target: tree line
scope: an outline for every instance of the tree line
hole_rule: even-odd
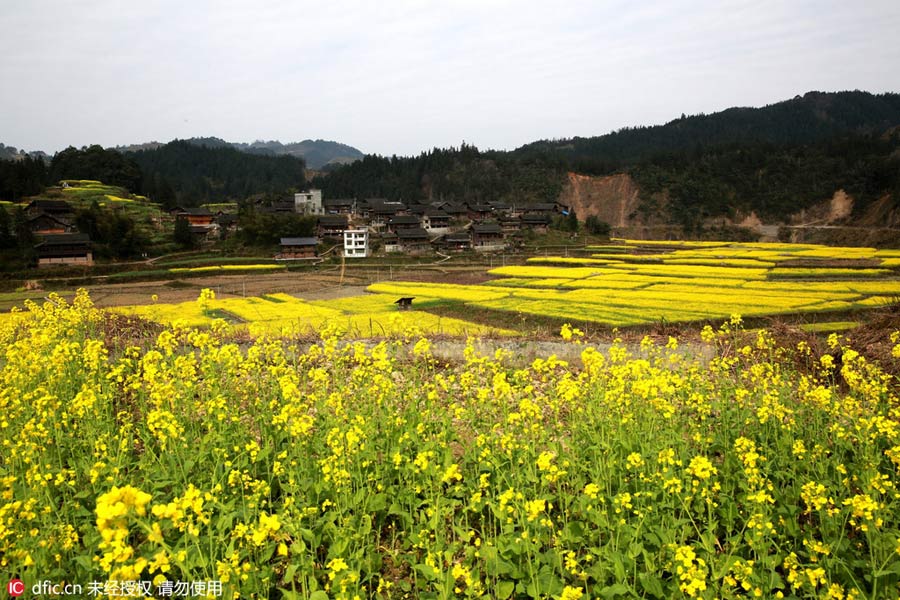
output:
[[[79,149],[71,147],[57,153],[48,163],[28,156],[18,160],[0,160],[0,199],[15,201],[39,194],[46,188],[66,179],[91,179],[122,187],[133,193],[144,195],[168,208],[178,205],[189,207],[211,202],[239,201],[255,195],[281,196],[306,188],[305,165],[302,159],[291,156],[270,156],[243,153],[231,147],[212,148],[175,140],[156,149],[127,153],[104,149],[99,144]]]

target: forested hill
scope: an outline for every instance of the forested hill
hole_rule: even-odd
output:
[[[174,141],[153,149],[123,153],[96,145],[79,149],[71,147],[55,154],[48,165],[42,160],[27,156],[14,160],[0,160],[0,199],[17,201],[23,198],[40,194],[44,188],[65,179],[89,179],[123,187],[133,193],[139,193],[170,208],[176,205],[191,206],[213,202],[241,201],[253,197],[284,198],[307,187],[305,165],[302,159],[291,156],[275,156],[244,153],[230,147],[211,148],[182,141]]]
[[[876,95],[858,91],[831,93],[813,92],[761,108],[732,108],[709,115],[682,116],[664,125],[654,126],[628,127],[603,136],[534,142],[521,147],[512,153],[518,157],[551,156],[580,172],[601,173],[668,154],[700,153],[711,148],[731,145],[752,146],[763,144],[778,145],[803,145],[847,134],[879,133],[900,124],[900,94],[893,93]]]
[[[637,218],[695,228],[708,218],[754,212],[764,219],[779,220],[833,196],[840,189],[854,197],[854,212],[862,211],[875,200],[890,195],[895,203],[900,199],[900,95],[858,92],[812,93],[763,108],[734,108],[716,114],[682,117],[662,126],[628,128],[600,137],[536,142],[509,152],[481,151],[471,146],[426,152],[416,157],[369,157],[316,179],[313,184],[324,189],[325,197],[378,196],[404,200],[438,198],[450,201],[506,202],[549,201],[559,198],[570,172],[597,176],[626,174],[638,185]]]
[[[124,154],[139,166],[143,176],[142,189],[145,194],[166,204],[176,203],[190,205],[210,202],[237,201],[256,195],[280,196],[306,188],[305,162],[300,158],[292,156],[273,156],[243,153],[231,147],[213,148],[176,140],[158,148]]]
[[[320,169],[349,163],[362,158],[364,154],[352,146],[332,141],[318,139],[284,144],[276,140],[268,141],[257,140],[251,143],[232,142],[216,137],[196,137],[183,140],[193,145],[211,148],[232,148],[247,153],[274,156],[287,155],[303,159],[309,169]],[[156,149],[164,145],[157,142],[118,147],[115,149],[124,152],[133,152]]]

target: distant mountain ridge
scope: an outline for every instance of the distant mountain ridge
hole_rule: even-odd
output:
[[[183,140],[194,145],[214,148],[231,147],[240,151],[253,154],[276,156],[288,155],[303,158],[308,168],[318,170],[329,165],[347,164],[363,158],[364,154],[360,150],[348,145],[333,141],[317,139],[284,144],[276,140],[265,141],[257,140],[251,143],[235,142],[230,142],[217,137],[194,137]],[[156,149],[166,144],[155,142],[115,147],[122,152],[132,152]]]
[[[35,151],[27,152],[12,146],[7,146],[1,143],[0,144],[0,160],[20,160],[28,156],[32,158],[48,161],[50,157],[43,151]]]
[[[900,93],[873,94],[861,91],[827,92],[812,91],[787,100],[760,107],[734,107],[710,114],[684,115],[663,125],[626,127],[604,135],[535,141],[513,150],[512,154],[522,158],[554,157],[565,161],[576,170],[600,174],[667,154],[690,152],[702,152],[714,147],[757,144],[792,145],[812,143],[846,134],[869,134],[884,131],[900,124]]]

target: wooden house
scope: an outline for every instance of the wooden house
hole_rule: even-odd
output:
[[[321,237],[342,237],[345,230],[348,229],[348,216],[333,214],[319,216],[317,220],[317,234]]]
[[[400,230],[409,229],[417,229],[422,227],[419,217],[412,215],[398,215],[390,218],[386,224],[387,230],[394,233],[398,233]]]
[[[447,252],[462,252],[470,250],[472,247],[470,232],[466,231],[448,233],[435,240],[434,245],[441,250]]]
[[[70,265],[89,266],[93,264],[92,250],[89,235],[80,233],[65,233],[61,234],[48,235],[40,242],[34,246],[37,257],[38,268],[62,265]]]
[[[431,249],[428,232],[424,229],[420,227],[419,228],[403,229],[398,229],[396,233],[401,251],[411,253],[419,253]]]
[[[27,204],[24,209],[25,213],[32,218],[41,214],[46,214],[54,217],[63,219],[74,215],[74,211],[71,205],[67,202],[63,200],[58,200],[36,199]]]
[[[474,249],[481,251],[488,251],[501,250],[505,248],[504,237],[502,229],[498,223],[476,223],[471,226],[472,240],[472,245]]]
[[[317,248],[319,241],[317,237],[289,237],[280,239],[281,252],[274,258],[282,260],[303,259],[315,258],[317,255]]]
[[[28,226],[32,233],[39,235],[50,235],[70,233],[77,233],[76,229],[70,222],[46,213],[41,213],[28,219]]]

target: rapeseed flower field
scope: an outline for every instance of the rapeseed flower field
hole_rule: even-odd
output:
[[[891,303],[900,292],[897,251],[868,248],[836,248],[808,244],[660,242],[621,240],[621,245],[597,247],[605,252],[584,257],[532,257],[523,265],[502,266],[488,272],[498,278],[484,284],[467,286],[397,281],[375,283],[367,288],[374,293],[408,295],[418,294],[461,303],[483,310],[588,322],[610,327],[725,320],[734,312],[749,317],[835,313],[867,309]]]
[[[324,329],[356,337],[408,337],[412,335],[515,335],[513,331],[468,322],[464,320],[439,316],[419,310],[397,311],[396,296],[375,294],[325,301],[307,302],[286,294],[278,293],[259,297],[219,299],[209,290],[200,302],[190,301],[176,304],[158,303],[143,305],[118,307],[113,310],[122,314],[136,316],[167,325],[197,327],[208,327],[221,318],[228,318],[237,330],[249,332],[254,337],[292,337],[315,336]],[[419,307],[435,300],[420,295],[416,301]]]
[[[807,344],[779,348],[765,330],[744,334],[739,315],[701,333],[709,351],[693,355],[674,338],[629,349],[617,340],[604,352],[584,343],[582,331],[566,325],[559,333],[582,357],[572,365],[550,355],[515,367],[507,350],[480,356],[471,345],[454,365],[435,360],[429,338],[366,345],[328,330],[311,346],[262,337],[250,345],[232,343],[233,328],[221,320],[203,330],[177,323],[126,347],[107,342],[107,316],[81,291],[70,305],[55,295],[0,326],[0,575],[22,580],[27,590],[40,581],[83,585],[97,597],[151,594],[191,581],[194,595],[215,598],[591,598],[896,598],[900,592],[900,407],[896,380],[835,333],[828,338],[829,353],[816,356]],[[206,291],[196,303],[202,310],[219,301]]]

